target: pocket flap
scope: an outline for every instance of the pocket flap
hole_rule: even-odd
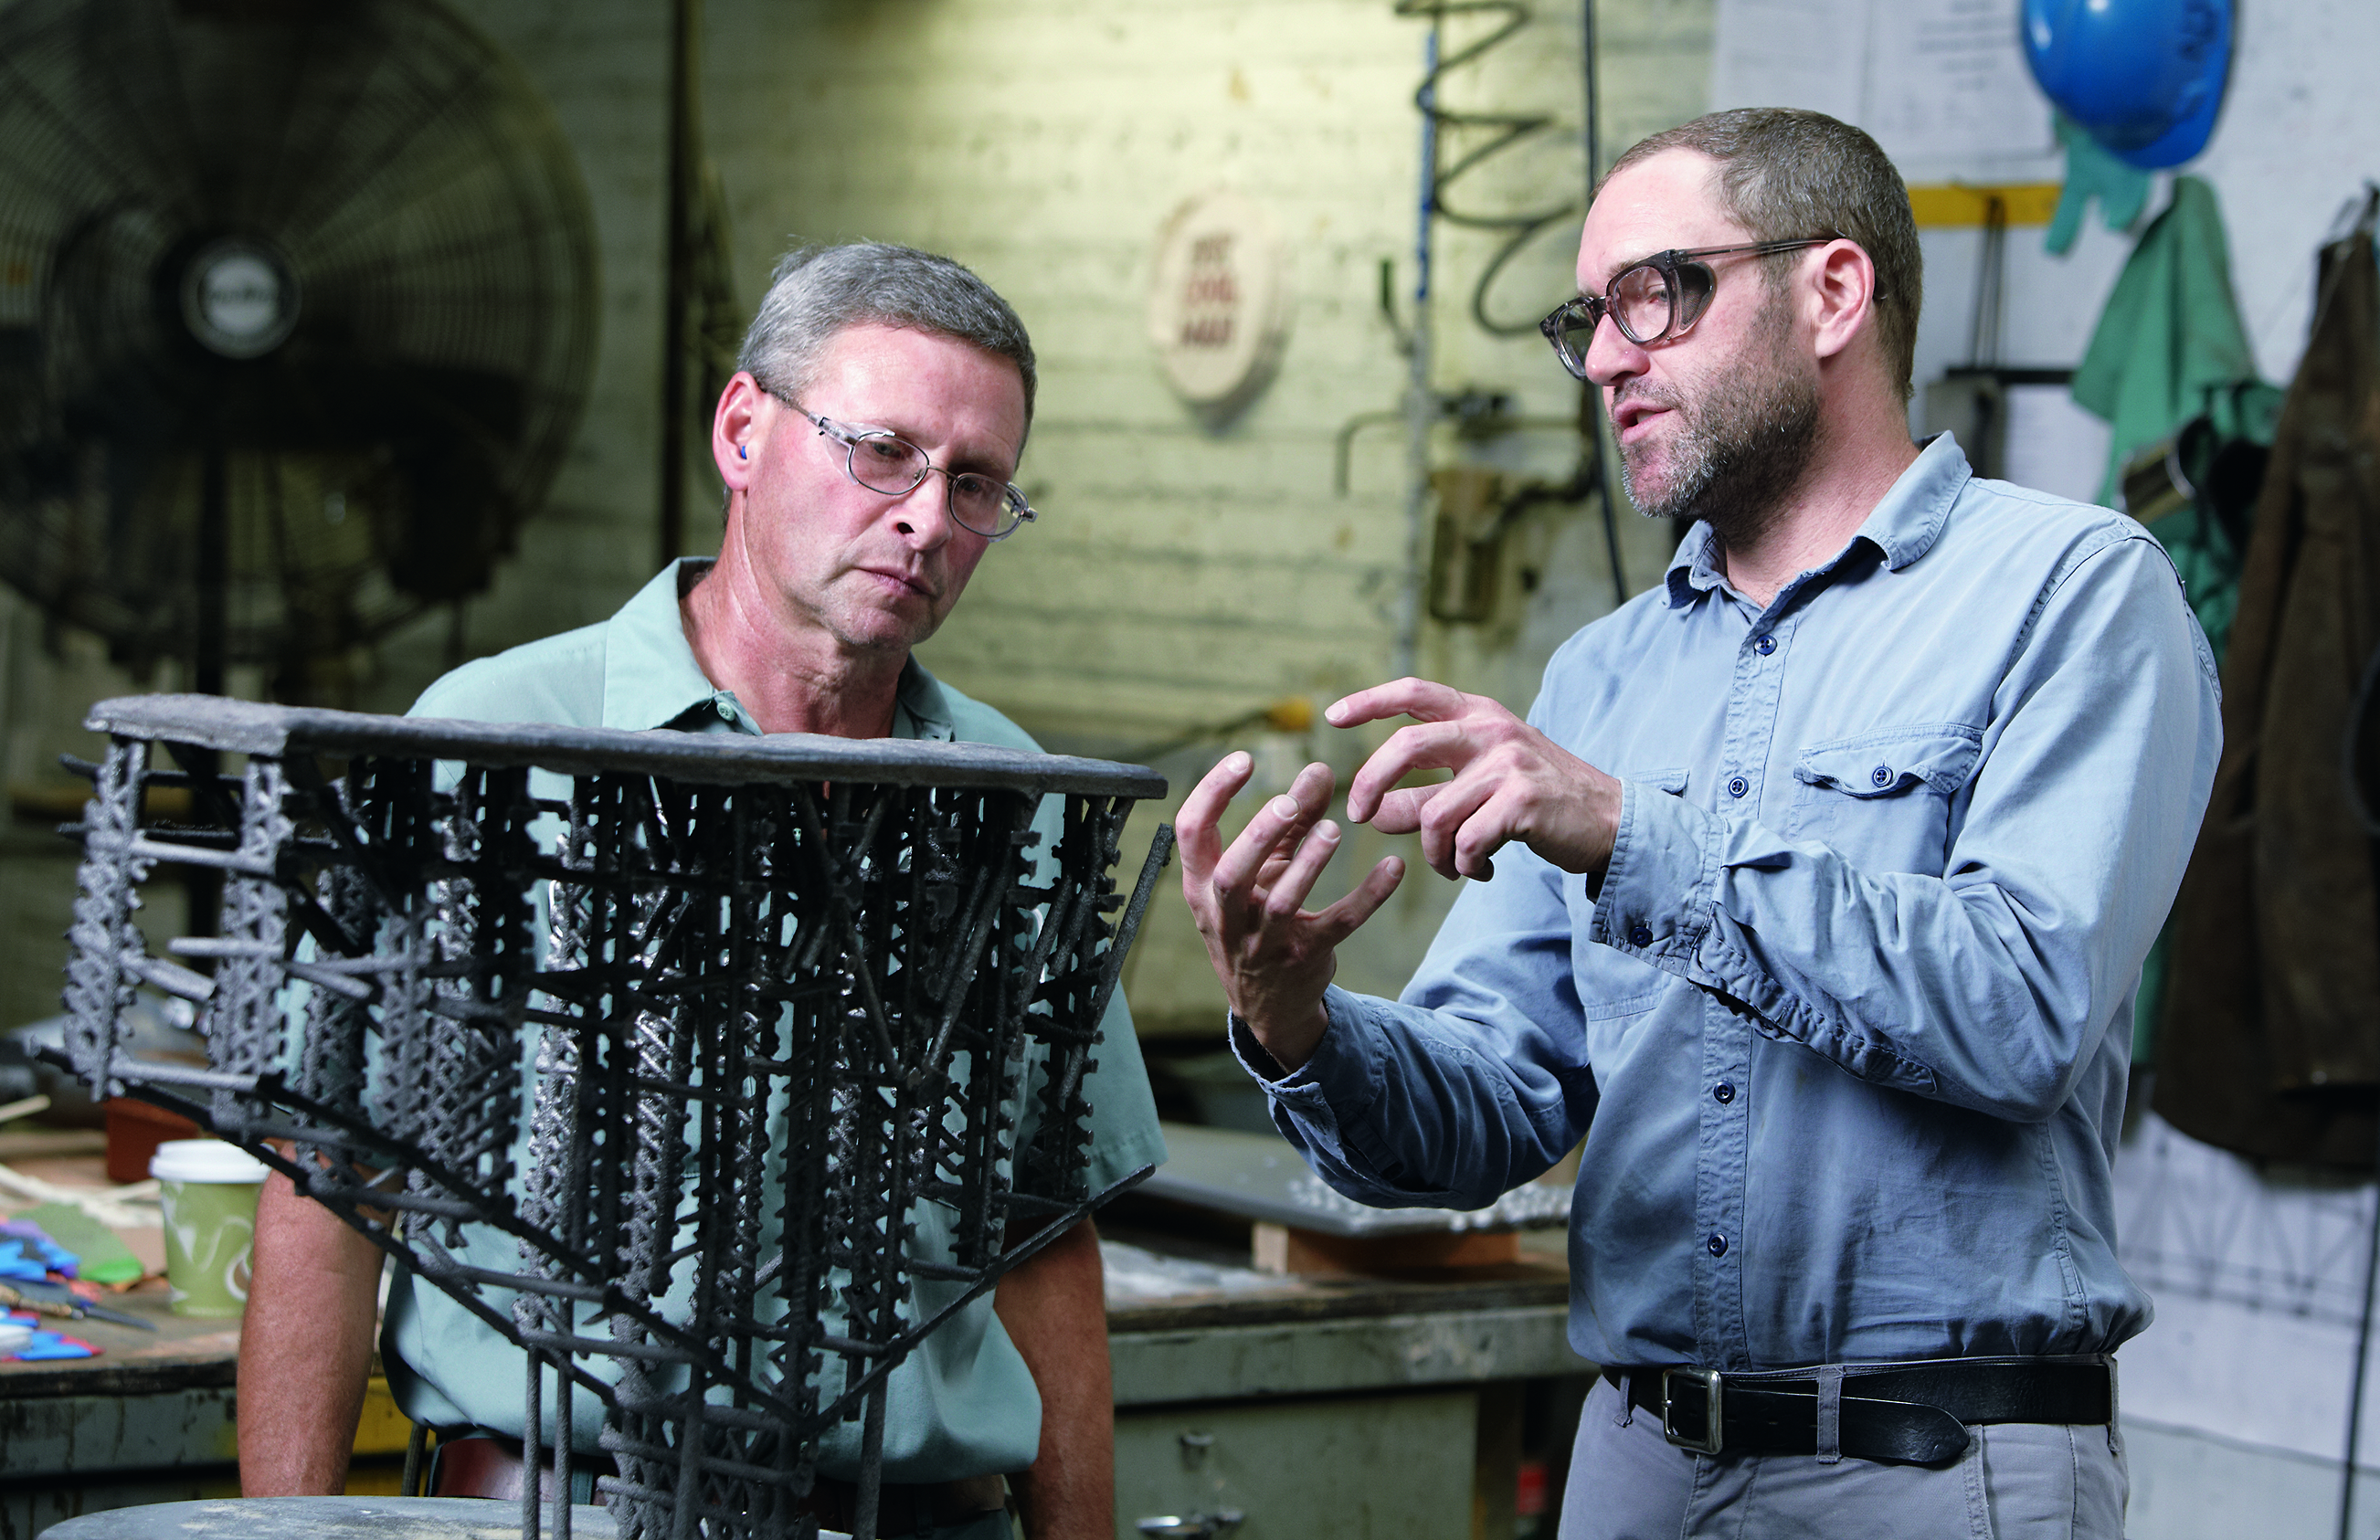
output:
[[[1621,776],[1621,780],[1649,786],[1658,791],[1673,795],[1682,794],[1688,783],[1689,770],[1682,767],[1633,771]]]
[[[1962,787],[1972,773],[1980,753],[1980,731],[1954,723],[1878,732],[1803,749],[1793,771],[1799,781],[1864,799],[1901,794],[1918,787],[1947,796]]]

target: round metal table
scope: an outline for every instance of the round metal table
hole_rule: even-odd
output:
[[[510,1500],[357,1497],[293,1497],[188,1501],[109,1510],[67,1521],[43,1531],[42,1540],[174,1540],[204,1536],[233,1540],[517,1540],[521,1534],[519,1503]],[[573,1540],[613,1540],[616,1527],[605,1509],[580,1504],[570,1510]]]

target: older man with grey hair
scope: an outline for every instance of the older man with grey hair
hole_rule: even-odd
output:
[[[872,243],[794,251],[779,266],[715,411],[711,450],[728,494],[720,557],[674,562],[606,622],[470,663],[436,682],[414,707],[423,716],[650,730],[959,740],[1038,748],[1014,722],[932,678],[911,654],[946,618],[990,548],[1035,515],[1013,481],[1031,420],[1036,365],[1026,332],[1008,304],[959,263],[904,248]],[[1098,1239],[1087,1219],[947,1322],[892,1376],[878,1533],[987,1540],[1012,1534],[1001,1477],[1007,1476],[1031,1537],[1105,1538],[1112,1533],[1112,1407]],[[370,1364],[379,1252],[275,1176],[261,1200],[238,1380],[243,1491],[251,1496],[340,1490]],[[391,1388],[407,1415],[442,1432],[436,1492],[504,1496],[522,1482],[519,1352],[454,1301],[400,1270],[389,1292],[382,1350]],[[1091,1109],[1093,1191],[1165,1158],[1131,1024],[1118,995],[1086,1091]],[[830,1436],[813,1508],[826,1528],[848,1528],[859,1431],[847,1425]],[[595,1455],[599,1411],[584,1397],[575,1448]],[[947,1241],[926,1212],[917,1217],[922,1251]]]

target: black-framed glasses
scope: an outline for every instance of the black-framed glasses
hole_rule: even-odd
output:
[[[947,479],[950,516],[963,528],[994,541],[1004,540],[1024,523],[1038,517],[1023,492],[1013,484],[977,472],[951,470],[933,465],[923,450],[888,430],[844,425],[812,413],[797,403],[785,402],[816,426],[820,433],[846,448],[846,475],[858,486],[890,496],[905,496],[921,484],[929,473],[939,472]]]
[[[1703,259],[1736,254],[1767,256],[1825,244],[1840,237],[1830,236],[1704,249],[1666,250],[1624,268],[1613,277],[1604,295],[1585,295],[1564,303],[1540,322],[1540,329],[1569,372],[1581,381],[1587,377],[1586,357],[1597,327],[1608,314],[1626,339],[1644,346],[1687,333],[1705,311],[1715,291],[1716,275]]]

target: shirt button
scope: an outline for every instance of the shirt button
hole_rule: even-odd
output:
[[[1871,778],[1874,784],[1880,788],[1889,786],[1895,778],[1890,767],[1879,765],[1872,771]]]
[[[1741,798],[1748,794],[1749,787],[1747,779],[1739,776],[1730,780],[1727,785],[1728,791],[1731,797]]]
[[[1713,1087],[1712,1095],[1717,1101],[1722,1104],[1731,1103],[1735,1096],[1735,1088],[1731,1083],[1721,1081]]]
[[[1773,653],[1777,645],[1773,635],[1763,634],[1754,642],[1755,649],[1760,655],[1765,657]]]
[[[1706,1244],[1708,1252],[1715,1257],[1723,1257],[1729,1249],[1729,1243],[1723,1234],[1714,1232],[1708,1238]]]
[[[1640,948],[1648,946],[1652,940],[1652,934],[1648,927],[1640,922],[1632,926],[1628,933],[1628,939],[1631,944]]]

